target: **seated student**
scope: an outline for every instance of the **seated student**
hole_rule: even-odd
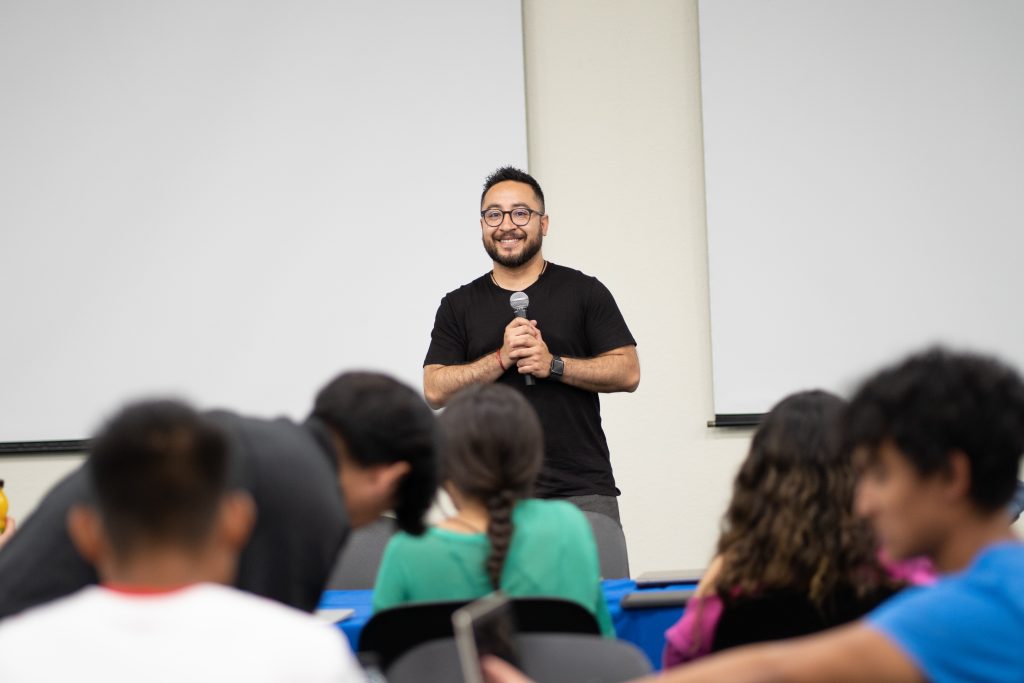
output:
[[[932,587],[907,589],[857,622],[804,638],[740,648],[673,669],[657,679],[658,683],[684,683],[702,681],[770,682],[801,681],[918,683],[956,681],[1005,683],[1024,679],[1024,546],[1009,529],[1006,508],[1013,494],[1024,443],[1024,383],[1015,371],[990,358],[938,349],[919,354],[874,376],[858,391],[846,412],[847,436],[862,469],[856,494],[856,510],[870,520],[884,549],[895,559],[927,555],[945,576]],[[506,663],[491,657],[484,663],[490,683],[520,683],[526,679]]]
[[[594,613],[605,635],[615,635],[600,583],[600,570],[595,540],[585,516],[570,503],[529,498],[543,458],[543,438],[537,415],[521,395],[508,387],[493,384],[470,387],[459,392],[439,417],[441,478],[458,511],[418,538],[402,532],[393,537],[385,551],[374,590],[374,611],[409,602],[476,599],[498,588],[513,596],[553,596],[575,601]]]
[[[852,465],[839,443],[839,420],[845,404],[840,398],[819,390],[794,394],[778,403],[765,417],[754,436],[748,456],[739,469],[718,544],[718,552],[680,621],[667,631],[663,662],[665,669],[718,650],[759,641],[803,635],[855,619],[892,594],[900,586],[888,578],[876,557],[876,544],[868,526],[853,515],[854,475]]]
[[[0,622],[0,682],[89,680],[124,681],[244,680],[249,681],[356,681],[364,678],[339,630],[301,611],[222,585],[232,581],[239,556],[254,523],[254,506],[248,494],[226,490],[229,464],[226,438],[219,429],[184,405],[170,400],[131,405],[114,417],[95,439],[88,458],[95,495],[95,506],[73,506],[67,520],[70,536],[83,555],[96,565],[102,582]]]
[[[256,525],[240,558],[235,586],[310,612],[315,608],[349,530],[377,519],[385,511],[394,509],[400,529],[419,534],[436,489],[435,416],[418,392],[392,378],[373,372],[349,372],[337,376],[317,394],[311,414],[305,422],[255,419],[224,411],[208,412],[207,417],[228,434],[232,481],[251,495],[257,507]],[[0,553],[0,618],[70,593],[97,580],[96,570],[75,551],[64,521],[71,506],[92,500],[88,461],[53,488]]]

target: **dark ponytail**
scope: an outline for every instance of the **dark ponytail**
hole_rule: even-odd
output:
[[[487,532],[490,548],[484,569],[493,587],[498,589],[514,533],[512,514],[517,502],[532,495],[533,485],[543,460],[543,439],[539,421],[533,409],[517,391],[502,385],[489,384],[472,386],[458,393],[439,417],[441,476],[463,495],[484,505],[489,517]]]

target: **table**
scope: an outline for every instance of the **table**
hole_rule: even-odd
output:
[[[682,616],[683,607],[646,608],[642,609],[623,609],[620,604],[623,597],[637,588],[632,579],[612,579],[601,582],[617,637],[632,643],[644,652],[656,670],[661,669],[661,655],[664,643],[664,632]],[[372,590],[331,590],[323,593],[318,609],[351,608],[355,613],[349,618],[337,624],[347,637],[353,649],[357,650],[359,635],[372,614]],[[643,592],[689,588],[693,588],[696,584],[680,584],[656,588],[644,588]]]

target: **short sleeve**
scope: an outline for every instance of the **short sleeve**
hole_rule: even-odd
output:
[[[592,284],[587,300],[586,317],[585,321],[588,344],[595,356],[620,347],[631,345],[635,346],[636,342],[631,333],[610,291],[597,278],[592,278]]]
[[[924,676],[934,683],[971,680],[977,682],[1020,680],[1022,657],[1018,647],[1007,647],[1010,634],[1020,628],[1019,618],[1000,596],[989,594],[982,588],[963,583],[908,589],[867,615],[868,624],[888,638],[906,654]]]
[[[450,365],[463,363],[469,360],[466,356],[466,334],[460,325],[451,303],[450,296],[446,296],[441,302],[436,313],[434,325],[431,334],[431,340],[426,357],[424,361],[424,366],[437,364],[444,365]]]
[[[663,653],[663,668],[667,669],[687,662],[710,653],[713,645],[715,630],[723,610],[723,604],[718,594],[712,593],[703,598],[695,597],[689,601],[680,620],[667,630],[665,634],[666,643]]]

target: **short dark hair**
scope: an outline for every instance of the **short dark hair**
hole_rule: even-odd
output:
[[[516,501],[531,497],[536,477],[540,470],[544,452],[542,428],[534,409],[519,392],[500,384],[470,385],[455,395],[439,418],[440,431],[441,473],[444,480],[449,481],[462,493],[483,503],[489,514],[487,533],[491,546],[485,567],[494,589],[498,587],[514,528],[511,516]]]
[[[545,210],[545,203],[544,194],[537,180],[526,172],[512,166],[503,166],[495,171],[486,178],[481,196],[481,207],[488,191],[496,184],[507,181],[513,181],[523,183],[529,185],[532,189],[540,203],[540,210],[543,214]]]
[[[969,497],[980,510],[993,511],[1007,504],[1014,493],[1019,462],[1024,449],[1024,384],[1015,370],[993,358],[970,353],[958,353],[936,346],[881,371],[865,382],[851,401],[845,416],[846,448],[864,447],[873,454],[883,441],[891,440],[920,475],[927,476],[946,469],[952,452],[963,452],[969,460],[971,472]]]
[[[433,501],[437,489],[436,434],[434,413],[418,393],[406,385],[386,375],[372,372],[348,372],[340,375],[327,384],[316,396],[311,416],[321,420],[343,439],[353,460],[364,466],[407,462],[411,469],[400,481],[396,496],[395,512],[399,529],[418,536],[425,530],[423,518]]]
[[[186,404],[171,399],[131,403],[109,420],[91,443],[87,466],[96,495],[96,503],[105,530],[116,552],[125,556],[140,547],[155,543],[171,543],[193,547],[207,537],[226,487],[229,460],[226,437],[219,429]]]

